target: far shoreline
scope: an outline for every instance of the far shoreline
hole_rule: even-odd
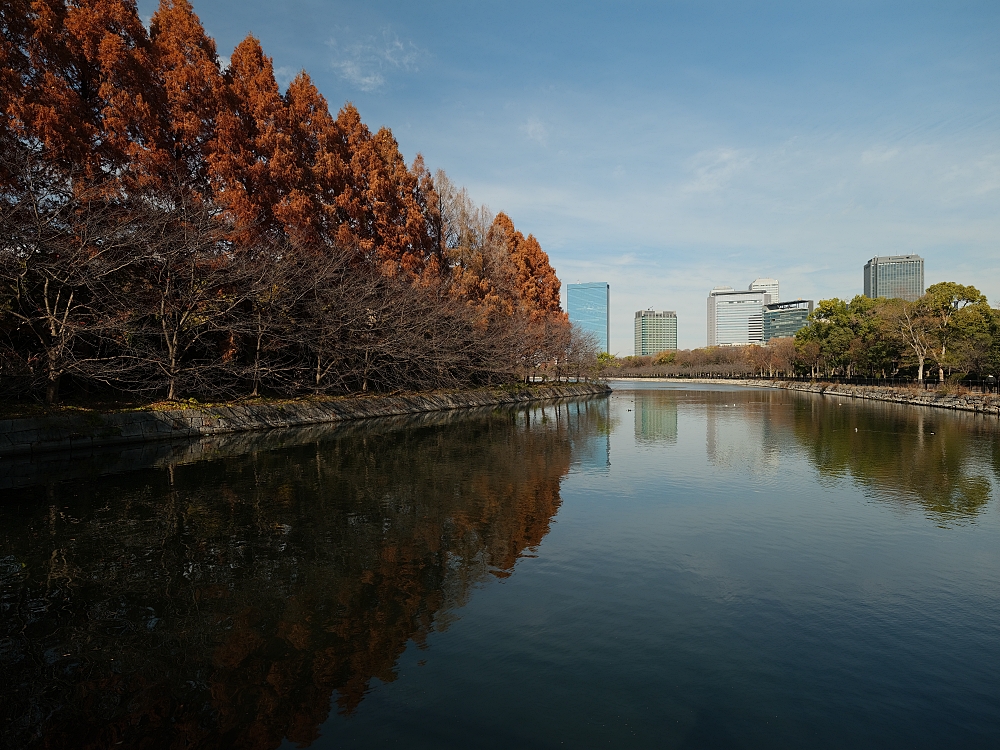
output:
[[[606,377],[604,382],[651,382],[705,384],[752,388],[764,388],[804,392],[856,399],[862,399],[979,413],[1000,418],[1000,396],[993,394],[971,393],[954,393],[936,390],[925,390],[895,386],[859,385],[762,379],[674,378],[664,377]]]

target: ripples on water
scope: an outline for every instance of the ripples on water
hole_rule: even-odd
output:
[[[996,505],[1000,458],[997,421],[971,415],[781,392],[640,384],[619,389],[609,398],[522,409],[461,412],[71,456],[0,462],[0,744],[12,747],[515,747],[1000,747],[1000,529]]]

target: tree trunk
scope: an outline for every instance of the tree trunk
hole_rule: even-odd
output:
[[[256,398],[259,394],[260,365],[262,342],[262,327],[260,314],[258,312],[258,319],[256,345],[254,360],[253,385],[251,396]]]
[[[51,406],[57,403],[59,394],[59,385],[60,375],[55,375],[50,377],[47,383],[45,398],[46,404]]]
[[[58,355],[55,346],[49,346],[47,353],[47,380],[45,401],[47,405],[53,405],[58,401],[59,382],[61,375],[58,364]]]

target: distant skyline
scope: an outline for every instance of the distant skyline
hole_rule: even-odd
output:
[[[370,127],[390,126],[409,162],[420,151],[431,169],[442,168],[477,201],[510,214],[518,228],[539,238],[564,285],[604,279],[611,284],[611,351],[631,352],[635,309],[677,309],[680,348],[704,345],[706,294],[717,285],[744,288],[755,277],[778,278],[785,298],[821,299],[862,293],[864,263],[874,255],[922,254],[928,286],[943,279],[975,284],[997,306],[1000,302],[1000,5],[994,3],[845,2],[822,4],[779,2],[752,4],[732,2],[428,4],[291,0],[284,3],[195,1],[194,7],[225,58],[249,31],[260,38],[284,86],[301,67],[307,69],[334,110],[352,100]],[[148,20],[158,3],[142,0],[139,13]]]

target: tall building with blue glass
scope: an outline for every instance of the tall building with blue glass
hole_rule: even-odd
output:
[[[808,324],[808,316],[813,312],[813,300],[808,300],[799,299],[791,301],[763,305],[763,341],[766,343],[775,338],[791,337]]]
[[[609,303],[610,297],[609,286],[607,282],[567,284],[567,309],[570,322],[584,330],[595,335],[601,351],[609,352]]]

